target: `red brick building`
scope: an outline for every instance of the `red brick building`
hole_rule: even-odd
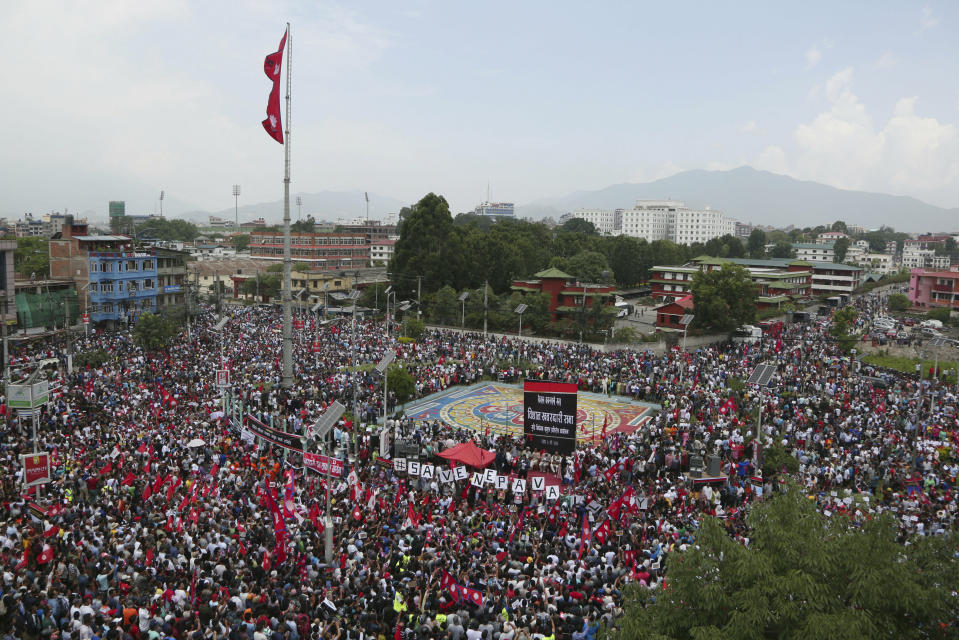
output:
[[[693,313],[693,299],[691,294],[667,303],[655,309],[656,313],[656,324],[657,328],[673,329],[681,331],[685,328],[680,322],[681,318],[687,314]]]
[[[291,233],[291,257],[293,261],[309,263],[313,269],[358,269],[368,267],[370,260],[370,245],[365,234],[361,233]],[[282,260],[284,241],[282,232],[257,232],[250,235],[250,258]]]
[[[582,309],[590,310],[596,305],[613,306],[615,286],[611,285],[582,283],[573,277],[555,268],[551,268],[535,274],[533,279],[513,281],[511,290],[529,293],[547,293],[550,297],[549,309],[554,322],[567,314],[581,313]]]

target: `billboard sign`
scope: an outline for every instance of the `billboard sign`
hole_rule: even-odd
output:
[[[21,460],[23,467],[23,477],[24,485],[28,487],[49,482],[51,480],[50,473],[50,456],[48,452],[40,452],[31,454],[21,454]]]
[[[537,450],[544,450],[555,453],[570,454],[576,447],[577,385],[573,383],[526,381],[524,385],[524,431],[527,441],[527,447]]]
[[[12,409],[24,409],[28,410],[41,407],[49,401],[49,385],[48,381],[42,381],[37,383],[20,385],[14,384],[9,385],[8,390],[8,407]]]

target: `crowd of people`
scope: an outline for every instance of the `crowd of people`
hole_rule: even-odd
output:
[[[309,319],[295,342],[293,386],[282,387],[280,315],[269,307],[232,310],[225,333],[212,331],[219,317],[208,309],[164,349],[145,353],[128,331],[97,331],[70,344],[57,337],[14,346],[10,359],[18,375],[49,359],[50,399],[35,424],[6,410],[0,432],[3,520],[0,530],[0,636],[6,638],[84,640],[399,638],[483,639],[594,638],[622,615],[624,588],[662,589],[667,557],[694,543],[700,520],[721,517],[730,535],[748,545],[745,517],[751,504],[776,491],[776,478],[760,464],[760,450],[780,449],[798,462],[794,477],[825,511],[859,521],[881,512],[895,512],[902,540],[956,529],[957,395],[937,381],[872,370],[845,354],[828,332],[828,321],[787,325],[779,336],[748,345],[725,342],[688,352],[599,351],[582,344],[531,341],[444,330],[429,331],[414,343],[386,336],[381,323],[362,321],[319,326]],[[390,350],[414,379],[417,397],[488,379],[573,381],[581,389],[655,405],[654,417],[638,429],[582,441],[569,456],[534,450],[523,437],[404,417],[396,395],[383,396],[382,376],[370,368]],[[367,427],[385,413],[391,439],[416,444],[420,462],[449,468],[438,452],[467,440],[495,453],[491,469],[510,478],[544,477],[562,486],[555,500],[541,492],[412,475],[378,454],[379,429]],[[227,419],[214,371],[231,370],[230,397],[255,419],[299,436],[314,451],[308,428],[334,400],[350,410],[332,436],[345,463],[342,475],[331,477],[305,468],[301,454],[247,438]],[[20,454],[49,451],[53,481],[27,493],[21,483]],[[856,300],[861,325],[885,309],[882,295],[875,294]],[[719,461],[719,476],[701,484],[688,476],[696,460]],[[743,384],[760,362],[776,366],[768,389]],[[66,369],[66,355],[105,353],[103,361]]]

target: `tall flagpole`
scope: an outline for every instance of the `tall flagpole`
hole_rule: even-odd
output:
[[[285,156],[284,201],[284,218],[283,288],[282,293],[283,319],[282,336],[283,340],[282,351],[282,368],[281,387],[288,389],[293,386],[292,357],[291,270],[290,201],[290,184],[291,104],[292,52],[292,40],[290,32],[290,24],[287,22],[287,68],[286,91],[286,116],[284,146]]]

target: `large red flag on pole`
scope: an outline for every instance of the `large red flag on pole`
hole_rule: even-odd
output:
[[[273,85],[269,95],[267,109],[266,108],[267,118],[261,122],[264,128],[270,136],[282,145],[284,140],[281,117],[279,93],[283,53],[287,37],[286,31],[281,40],[277,51],[266,56],[264,64],[264,73],[272,80]]]

